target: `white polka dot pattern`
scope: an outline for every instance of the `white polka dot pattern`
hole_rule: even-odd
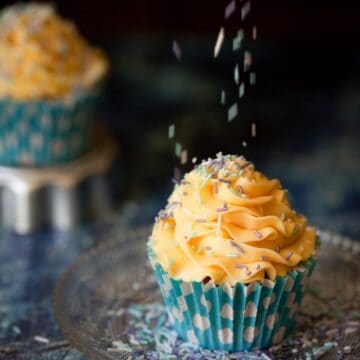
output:
[[[211,302],[206,300],[205,296],[203,294],[200,299],[201,304],[204,305],[207,309],[209,312],[211,309]]]
[[[232,330],[228,328],[223,328],[225,329],[220,329],[218,332],[218,337],[221,343],[226,344],[232,344],[233,342],[233,332]]]
[[[203,317],[198,314],[197,314],[193,316],[193,322],[194,326],[203,331],[209,328],[210,326],[210,322],[208,318],[207,317]]]
[[[278,331],[277,331],[273,337],[273,343],[276,344],[282,341],[284,337],[285,331],[286,330],[284,326],[280,327]]]
[[[257,313],[257,307],[255,303],[250,301],[249,301],[246,306],[245,310],[244,311],[244,316],[247,317],[256,317]]]
[[[225,319],[233,320],[234,316],[233,308],[228,304],[224,304],[221,311],[221,317]]]
[[[244,332],[244,337],[245,341],[249,342],[253,342],[256,337],[258,334],[258,328],[254,327],[247,327]]]

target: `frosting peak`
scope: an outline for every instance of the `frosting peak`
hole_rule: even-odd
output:
[[[277,179],[269,179],[255,169],[252,163],[240,156],[229,155],[223,156],[220,152],[216,158],[204,161],[192,171],[185,175],[183,180],[176,186],[168,201],[167,207],[158,214],[149,243],[160,264],[172,277],[186,281],[201,281],[210,277],[217,285],[226,282],[233,285],[237,282],[246,283],[267,278],[273,280],[279,275],[283,275],[314,254],[316,234],[315,229],[307,226],[306,218],[292,210],[285,191]]]

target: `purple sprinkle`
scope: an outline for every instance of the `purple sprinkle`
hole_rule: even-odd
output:
[[[236,268],[243,269],[247,269],[249,268],[245,265],[238,263],[236,263],[235,266]]]
[[[262,261],[266,261],[269,259],[265,256],[260,256],[260,260]]]
[[[249,13],[251,8],[250,1],[247,1],[247,3],[245,3],[241,10],[241,20],[245,20],[245,19],[248,15]]]
[[[238,192],[241,194],[244,194],[245,193],[244,190],[241,185],[237,185]]]
[[[280,253],[280,245],[277,245],[275,249],[276,252],[279,253]]]
[[[206,222],[206,219],[196,219],[196,223],[197,222],[201,223]]]
[[[219,178],[218,180],[223,183],[227,184],[231,184],[231,181],[225,179]]]
[[[241,248],[242,247],[235,242],[236,241],[231,240],[230,242],[231,246],[235,248],[239,253],[243,254],[246,252]]]
[[[173,44],[173,48],[172,46],[173,52],[177,60],[180,61],[181,59],[182,54],[181,53],[181,49],[177,42],[174,39]]]
[[[232,15],[236,8],[236,4],[235,0],[232,1],[226,6],[225,11],[225,19],[229,18]]]
[[[287,256],[286,259],[287,261],[292,257],[293,253],[294,252],[290,251]]]
[[[228,207],[226,202],[224,202],[224,204],[222,208],[218,208],[217,207],[216,212],[224,212],[228,211]]]
[[[260,239],[262,238],[262,234],[258,231],[256,229],[255,233],[256,237]]]

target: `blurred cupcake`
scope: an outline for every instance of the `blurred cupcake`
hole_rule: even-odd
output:
[[[218,154],[217,159],[209,159],[184,176],[183,180],[176,186],[165,209],[158,214],[148,245],[148,253],[174,326],[182,338],[206,348],[236,352],[270,347],[288,336],[293,327],[296,311],[300,305],[306,282],[314,267],[316,231],[307,225],[306,217],[296,214],[289,204],[285,191],[278,180],[268,178],[254,169],[253,165],[242,157]]]
[[[5,165],[38,166],[64,162],[71,160],[85,152],[89,144],[89,131],[101,84],[108,70],[108,63],[104,55],[97,49],[90,47],[78,33],[74,25],[58,16],[51,5],[28,3],[13,5],[2,10],[0,17],[0,164]]]

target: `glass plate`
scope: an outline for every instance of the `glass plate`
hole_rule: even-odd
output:
[[[93,358],[110,359],[144,358],[155,359],[190,358],[197,359],[210,359],[245,358],[244,355],[230,355],[197,349],[175,337],[168,321],[166,312],[161,304],[160,294],[150,267],[147,262],[145,245],[150,231],[149,227],[132,231],[89,251],[79,258],[65,273],[56,286],[54,297],[54,305],[56,317],[64,334],[76,348]],[[301,307],[294,336],[289,340],[265,352],[247,353],[246,358],[281,359],[298,358],[319,358],[334,359],[347,358],[351,359],[360,358],[359,338],[360,328],[360,288],[359,284],[360,266],[359,257],[360,243],[326,232],[319,232],[322,245],[318,263]],[[172,349],[168,349],[170,341]]]

